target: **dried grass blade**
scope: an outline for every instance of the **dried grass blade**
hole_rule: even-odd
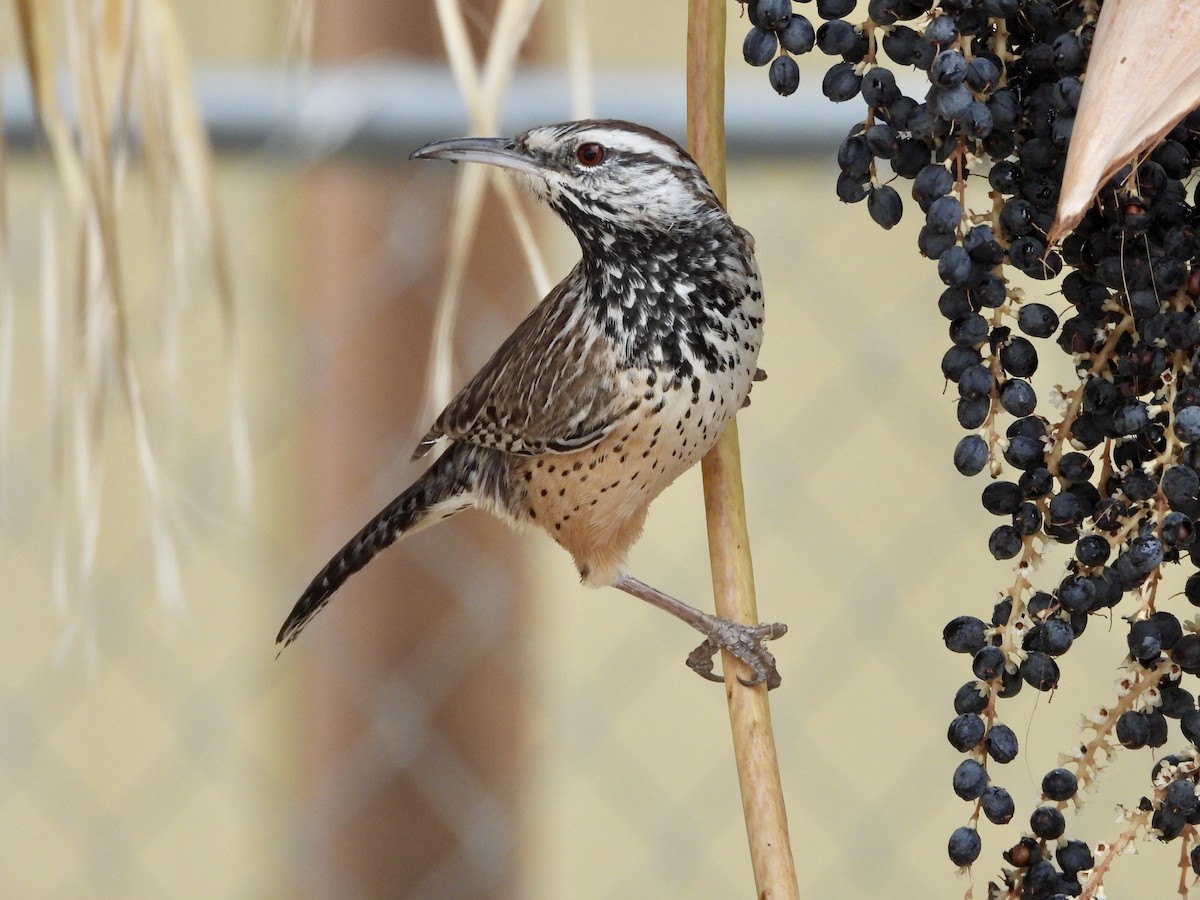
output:
[[[11,260],[7,182],[7,159],[5,143],[0,134],[0,472],[8,460],[8,424],[11,407],[14,358],[15,295]],[[7,478],[0,477],[0,518],[6,506]],[[0,121],[3,121],[3,85],[0,77]],[[3,72],[3,60],[0,58],[0,72]]]
[[[215,188],[211,146],[202,124],[190,78],[190,68],[182,33],[174,11],[166,0],[151,0],[152,36],[161,54],[163,85],[159,108],[165,109],[169,143],[178,177],[171,181],[184,195],[188,221],[197,229],[221,310],[229,424],[230,455],[234,469],[235,492],[241,509],[249,509],[252,494],[253,468],[233,296],[232,278],[222,220]]]
[[[15,0],[22,50],[41,126],[47,137],[57,168],[60,181],[69,200],[76,209],[82,203],[85,192],[85,181],[80,160],[71,138],[71,130],[60,107],[55,90],[55,63],[49,31],[53,22],[53,8],[49,0]]]
[[[312,60],[313,34],[315,11],[314,0],[292,0],[288,5],[287,18],[284,31],[285,39],[283,58],[285,68],[290,71],[298,69],[304,72],[310,68]]]
[[[53,490],[60,495],[64,474],[64,447],[66,407],[62,401],[61,390],[62,355],[59,349],[73,344],[73,333],[64,330],[58,273],[60,269],[56,224],[53,198],[48,194],[43,197],[42,214],[40,218],[40,273],[39,282],[44,392],[47,413],[50,450],[50,483]]]
[[[479,215],[486,178],[494,177],[498,192],[512,218],[536,288],[542,295],[549,291],[549,280],[529,223],[512,184],[505,176],[468,166],[460,175],[453,205],[447,263],[433,333],[432,361],[425,397],[425,419],[433,419],[449,399],[454,381],[451,349],[462,284]],[[504,0],[493,31],[482,75],[478,74],[459,0],[437,0],[437,10],[450,66],[476,132],[483,134],[496,133],[499,105],[511,77],[520,48],[541,0]]]
[[[595,95],[593,72],[587,26],[587,14],[582,0],[568,0],[568,8],[566,16],[567,64],[571,115],[573,119],[595,118]]]

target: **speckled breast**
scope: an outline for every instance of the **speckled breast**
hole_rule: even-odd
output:
[[[686,378],[654,370],[632,370],[622,375],[631,410],[614,430],[595,445],[581,451],[538,458],[513,458],[513,483],[519,487],[519,500],[513,512],[525,523],[542,527],[572,554],[586,583],[609,584],[641,531],[649,503],[681,473],[696,463],[713,445],[744,402],[755,374],[761,335],[761,312],[749,309],[721,340],[718,371],[703,371]]]

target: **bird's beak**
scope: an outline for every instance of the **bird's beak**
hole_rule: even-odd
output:
[[[456,161],[477,162],[515,170],[532,175],[540,175],[544,166],[518,147],[511,138],[489,138],[467,137],[432,142],[413,152],[410,159],[436,158]]]

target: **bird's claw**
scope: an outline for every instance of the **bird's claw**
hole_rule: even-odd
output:
[[[687,665],[700,676],[710,681],[723,682],[725,678],[713,672],[714,659],[719,650],[724,649],[751,669],[754,674],[749,679],[737,677],[744,686],[751,687],[765,683],[769,689],[779,687],[781,680],[773,654],[764,646],[762,642],[782,637],[787,631],[787,626],[781,623],[746,625],[721,617],[713,617],[707,638],[687,657]]]

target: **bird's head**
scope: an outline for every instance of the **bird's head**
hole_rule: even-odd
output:
[[[533,128],[513,138],[464,138],[432,142],[413,153],[411,158],[435,158],[486,163],[511,170],[523,176],[530,190],[554,208],[583,242],[670,232],[700,224],[712,218],[726,219],[725,211],[694,160],[671,139],[649,128],[617,120],[587,120]]]

